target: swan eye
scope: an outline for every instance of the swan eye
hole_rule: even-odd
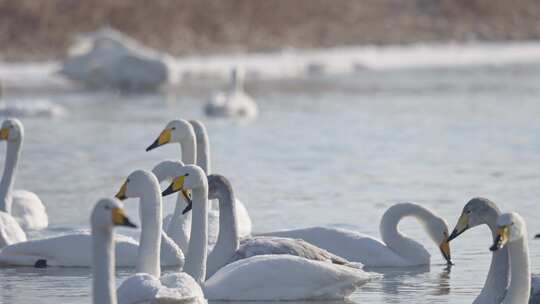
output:
[[[104,206],[104,207],[106,210],[110,210],[111,208],[108,206]]]
[[[467,210],[466,212],[467,214],[471,214],[471,210]]]
[[[129,183],[130,181],[129,177],[126,181],[126,183]]]
[[[171,129],[174,130],[176,130],[176,127],[172,127]]]
[[[189,176],[189,173],[187,173],[184,175],[185,177]]]

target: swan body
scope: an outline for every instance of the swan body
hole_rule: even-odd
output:
[[[204,295],[198,283],[188,274],[184,273],[161,276],[160,259],[161,241],[160,237],[162,224],[162,200],[158,180],[152,173],[138,170],[130,174],[126,181],[116,196],[121,199],[125,199],[129,197],[140,197],[140,212],[145,216],[141,218],[141,229],[139,253],[136,268],[137,273],[123,281],[117,291],[119,304],[152,303],[205,303]],[[189,267],[189,263],[183,267]]]
[[[166,195],[186,189],[191,189],[193,193],[193,205],[192,227],[188,254],[184,271],[192,276],[203,288],[205,297],[210,300],[298,300],[321,299],[342,299],[348,296],[359,286],[370,280],[373,276],[358,269],[325,262],[315,261],[289,255],[261,255],[236,261],[220,269],[212,276],[205,281],[206,274],[207,242],[208,183],[206,175],[200,168],[192,165],[187,165],[177,172],[178,176],[173,182],[162,194]]]
[[[236,68],[231,71],[231,82],[229,90],[225,92],[220,92],[212,96],[204,108],[206,114],[211,117],[249,118],[250,120],[258,116],[258,107],[254,100],[244,90],[244,70]]]
[[[504,247],[498,250],[493,251],[491,263],[487,278],[483,287],[480,293],[475,299],[473,303],[476,304],[501,303],[506,293],[508,285],[510,272],[508,251],[510,247]],[[494,241],[497,237],[497,220],[501,214],[500,210],[494,202],[484,198],[472,198],[464,207],[461,215],[455,228],[449,238],[450,241],[456,238],[466,231],[477,226],[483,225],[487,225],[491,231]],[[530,303],[539,303],[532,300],[534,295],[540,298],[540,278],[533,275],[532,279],[531,299]]]
[[[136,227],[124,214],[121,203],[114,199],[103,199],[98,202],[94,208],[91,216],[92,242],[91,248],[93,274],[92,277],[92,296],[94,304],[117,304],[117,299],[115,289],[115,284],[114,271],[116,258],[113,252],[115,252],[115,244],[113,230],[114,226],[119,226]]]
[[[12,244],[23,242],[27,240],[26,235],[16,220],[9,214],[5,212],[0,212],[0,249]]]
[[[260,255],[275,255],[284,254],[297,256],[312,260],[351,266],[359,268],[363,265],[353,265],[345,259],[330,253],[323,249],[317,247],[300,239],[296,239],[275,237],[250,237],[240,240],[238,236],[235,212],[236,205],[232,186],[226,178],[220,175],[208,175],[209,193],[209,198],[218,200],[219,204],[220,220],[219,235],[218,240],[208,258],[207,269],[207,277],[211,277],[217,270],[232,262]]]
[[[7,119],[2,123],[2,127],[0,131],[0,140],[6,140],[7,146],[6,159],[2,179],[0,182],[0,210],[12,215],[23,229],[39,230],[48,227],[48,217],[44,205],[36,194],[26,191],[13,191],[14,177],[16,170],[24,136],[24,129],[22,123],[16,119]]]
[[[414,203],[402,203],[391,206],[384,214],[379,225],[382,241],[354,231],[339,229],[319,227],[263,233],[258,235],[267,236],[275,236],[302,239],[312,244],[353,262],[358,262],[369,267],[403,267],[424,265],[429,264],[431,255],[423,245],[404,235],[400,232],[397,226],[402,218],[410,216],[420,221],[425,227],[430,237],[439,247],[446,261],[450,264],[450,250],[446,241],[448,234],[448,227],[445,220],[437,216],[430,210]]]
[[[197,164],[208,175],[211,169],[209,142],[208,136],[204,126],[200,121],[173,120],[167,124],[165,128],[158,137],[146,150],[149,151],[163,145],[170,143],[180,143],[182,154],[182,163],[186,164]],[[167,234],[170,235],[182,250],[186,250],[184,237],[189,238],[190,233],[189,228],[190,215],[181,216],[177,214],[164,219],[164,223],[169,223],[166,227]],[[236,215],[240,237],[246,237],[251,235],[252,227],[252,223],[245,205],[237,199]],[[209,230],[208,244],[216,244],[219,224],[219,212],[215,210],[210,210],[208,220]],[[185,202],[183,198],[179,195],[177,201],[177,205],[182,211]],[[179,230],[184,230],[179,236]]]
[[[508,247],[508,252],[510,268],[510,283],[501,303],[506,304],[529,304],[531,286],[529,253],[528,246],[526,225],[524,219],[518,214],[513,212],[502,214],[497,220],[497,235],[490,249],[492,251],[497,251],[504,247]]]

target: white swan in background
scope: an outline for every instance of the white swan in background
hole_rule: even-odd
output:
[[[91,234],[87,232],[77,232],[77,233],[17,243],[3,248],[0,252],[0,264],[41,267],[55,266],[72,267],[92,267],[92,248]],[[163,266],[177,266],[181,268],[184,263],[184,257],[182,252],[174,242],[163,233],[161,229],[153,230],[152,221],[157,221],[147,209],[151,209],[155,203],[149,195],[142,197],[139,212],[141,223],[141,238],[149,234],[157,233],[159,242],[162,246],[161,262]],[[117,267],[132,267],[137,265],[140,258],[139,251],[149,251],[152,245],[147,242],[136,242],[133,238],[117,234],[115,238]]]
[[[242,69],[237,67],[231,70],[231,82],[228,91],[224,92],[220,92],[213,95],[205,106],[204,110],[207,115],[213,117],[249,118],[250,120],[258,116],[258,108],[256,103],[251,96],[246,93],[244,89],[244,83],[245,71]]]
[[[461,215],[455,228],[448,239],[450,242],[469,229],[481,225],[487,225],[492,233],[493,240],[497,239],[497,220],[502,213],[496,204],[489,200],[484,198],[472,198],[464,207]],[[488,277],[482,290],[473,303],[476,304],[500,303],[506,294],[509,278],[509,262],[508,247],[504,247],[493,252]],[[540,297],[540,283],[538,277],[532,277],[532,283],[531,296]],[[538,303],[539,297],[534,300],[531,297],[530,304]]]
[[[510,283],[504,296],[501,303],[508,304],[529,304],[531,286],[529,252],[527,239],[527,231],[525,222],[519,214],[513,212],[502,214],[497,220],[497,235],[490,250],[496,251],[508,246],[508,251],[510,271]],[[488,276],[487,280],[492,279]]]
[[[116,226],[136,227],[124,214],[121,203],[114,199],[101,199],[95,206],[92,212],[91,218],[92,244],[93,275],[92,276],[92,298],[94,304],[116,304],[117,300],[115,286],[115,276],[114,272],[115,266],[115,245],[113,229]]]
[[[276,236],[294,238],[299,238],[353,262],[359,262],[369,267],[402,267],[424,265],[430,264],[430,254],[423,245],[401,233],[397,226],[403,217],[413,217],[423,224],[430,237],[438,246],[447,263],[451,263],[450,250],[447,240],[448,234],[448,226],[445,220],[434,214],[431,210],[414,203],[400,203],[392,206],[384,213],[379,226],[382,241],[360,233],[350,230],[319,227],[263,233],[257,235]]]
[[[191,248],[202,241],[196,238],[190,239],[187,263],[183,266],[186,273],[169,274],[161,277],[160,259],[162,216],[162,199],[158,180],[152,173],[141,170],[137,170],[130,174],[126,181],[120,189],[116,197],[120,199],[125,199],[129,197],[140,198],[140,212],[145,215],[141,222],[141,235],[138,259],[136,269],[137,273],[124,280],[118,288],[118,299],[120,304],[150,303],[176,303],[180,302],[197,303],[206,303],[203,293],[198,283],[193,279],[197,277],[198,270],[193,274],[193,261],[203,257],[194,257]],[[191,225],[199,225],[198,221],[194,220]]]
[[[186,189],[192,190],[193,211],[190,244],[184,270],[202,285],[206,299],[212,300],[280,300],[342,299],[348,296],[359,286],[370,280],[373,276],[359,269],[318,261],[314,261],[291,255],[262,255],[240,260],[230,264],[220,269],[211,277],[205,281],[207,252],[207,234],[208,184],[206,174],[198,167],[191,165],[186,165],[180,174],[163,193],[165,195]]]
[[[207,133],[202,123],[195,121],[189,122],[185,120],[173,120],[167,124],[165,128],[158,137],[145,151],[149,151],[163,145],[170,143],[179,143],[181,147],[181,159],[184,164],[197,164],[202,168],[206,168],[205,173],[208,175],[211,169],[209,143]],[[252,223],[246,208],[238,199],[237,202],[237,216],[239,233],[240,237],[245,237],[251,235]],[[216,243],[219,224],[218,211],[212,210],[209,214],[209,243],[212,244]],[[174,235],[174,231],[188,227],[179,221],[174,224],[166,227],[167,234]],[[176,203],[181,205],[185,202],[180,195]],[[189,231],[186,231],[185,235],[189,235]],[[165,223],[170,221],[166,218]]]
[[[3,175],[0,184],[0,210],[12,215],[22,228],[36,230],[45,229],[48,225],[48,217],[44,205],[36,194],[25,190],[17,190],[13,191],[13,188],[18,161],[24,138],[24,129],[22,123],[17,119],[7,119],[2,124],[0,131],[0,140],[5,140],[7,143],[7,148]]]

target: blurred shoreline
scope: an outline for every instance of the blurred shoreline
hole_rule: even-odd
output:
[[[365,0],[361,1],[339,0],[328,1],[324,0],[235,0],[227,1],[205,0],[169,0],[147,1],[106,0],[84,1],[60,0],[37,1],[29,0],[0,0],[0,61],[9,62],[59,60],[64,57],[75,36],[79,33],[93,31],[105,26],[111,26],[151,47],[175,56],[197,56],[215,54],[236,54],[258,52],[272,52],[289,49],[307,49],[365,45],[399,45],[419,43],[453,43],[523,41],[540,39],[540,5],[534,0],[507,1],[501,0],[452,0],[430,1]]]

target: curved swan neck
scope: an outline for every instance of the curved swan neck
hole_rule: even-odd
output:
[[[421,244],[407,237],[400,232],[398,228],[399,222],[405,217],[412,216],[424,224],[428,223],[436,217],[430,210],[413,203],[404,203],[391,206],[384,214],[379,227],[381,236],[384,243],[397,254],[407,259],[416,260],[420,262],[429,262],[429,254]]]
[[[161,238],[162,216],[162,200],[159,185],[157,179],[153,178],[148,183],[144,184],[143,194],[140,198],[139,213],[140,211],[141,229],[136,270],[139,272],[147,273],[157,278],[160,278],[160,254]]]
[[[101,229],[92,227],[93,259],[93,279],[92,283],[93,289],[93,304],[116,304],[117,301],[114,277],[115,255],[114,256],[115,247],[112,229]]]
[[[21,148],[22,146],[22,134],[21,139],[18,141],[13,142],[7,141],[7,145],[5,163],[4,170],[2,178],[0,182],[0,210],[5,212],[11,214],[12,194],[13,187],[14,181],[14,176],[16,171]]]
[[[210,175],[211,166],[210,155],[209,138],[205,126],[201,122],[192,120],[193,121],[189,121],[193,127],[195,132],[196,142],[196,155],[197,165],[204,171],[206,175]]]
[[[182,214],[183,210],[187,204],[182,194],[178,194],[177,201],[174,209],[173,214],[166,231],[167,235],[173,240],[184,253],[188,253],[189,229],[188,224],[190,223],[189,218],[190,214]]]
[[[527,304],[529,301],[531,281],[530,276],[530,265],[527,240],[524,237],[519,240],[508,244],[508,248],[510,264],[510,284],[505,298],[503,303],[520,304]],[[526,231],[523,231],[523,235],[527,235]]]
[[[191,234],[189,244],[189,248],[184,268],[184,272],[190,275],[199,283],[204,282],[206,275],[207,247],[208,231],[207,215],[208,209],[208,187],[206,183],[201,187],[193,189],[193,200],[192,219]]]

